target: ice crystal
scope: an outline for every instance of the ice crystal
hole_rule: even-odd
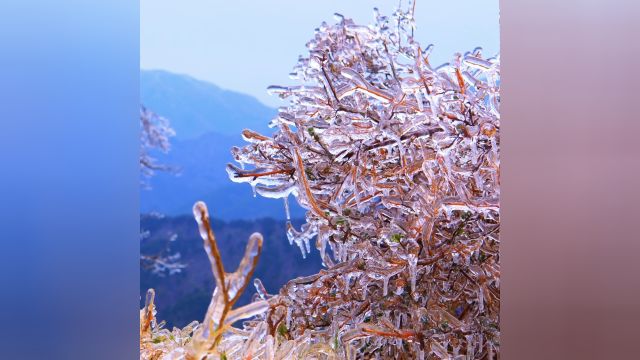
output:
[[[270,92],[288,100],[271,124],[275,131],[270,137],[246,129],[242,135],[249,145],[231,150],[239,166],[229,165],[227,170],[232,181],[249,183],[260,196],[286,199],[292,195],[307,211],[305,224],[298,230],[287,223],[287,238],[307,255],[313,238],[326,268],[314,275],[293,279],[276,294],[268,294],[258,279],[253,303],[233,311],[233,300],[245,289],[258,256],[262,238],[253,234],[237,272],[225,273],[203,203],[193,208],[217,284],[203,324],[172,332],[173,338],[152,339],[170,334],[155,323],[153,299],[141,311],[141,354],[142,358],[189,359],[497,359],[499,352],[499,84],[499,57],[485,58],[479,48],[463,55],[457,53],[450,63],[434,68],[427,59],[432,46],[422,48],[413,36],[414,24],[412,5],[408,10],[397,10],[390,18],[376,12],[374,25],[361,26],[337,13],[338,24],[322,24],[308,45],[309,55],[300,59],[292,75],[301,85],[269,87]],[[232,321],[249,318],[238,328],[231,326]]]

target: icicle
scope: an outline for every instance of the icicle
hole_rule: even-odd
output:
[[[386,276],[384,277],[383,278],[383,296],[387,296],[388,292],[388,286],[389,278],[391,278]]]
[[[288,196],[284,196],[286,197],[283,197],[284,204],[286,216],[286,220],[289,221],[290,221],[290,212],[288,200]]]
[[[267,298],[267,292],[263,284],[260,279],[256,278],[255,280],[254,278],[254,287],[255,287],[258,294],[261,299],[264,300]]]

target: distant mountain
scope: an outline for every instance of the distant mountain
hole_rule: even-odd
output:
[[[140,190],[140,214],[158,212],[167,215],[163,218],[141,214],[140,229],[149,231],[150,237],[141,241],[141,254],[152,255],[167,251],[181,253],[181,262],[188,266],[182,273],[160,278],[141,267],[140,274],[140,293],[144,302],[144,292],[149,288],[155,288],[159,318],[167,321],[168,327],[185,325],[193,320],[202,320],[210,300],[214,282],[209,264],[191,209],[196,200],[205,200],[213,218],[213,225],[226,269],[236,269],[250,234],[257,231],[264,235],[263,251],[255,275],[262,280],[268,292],[276,293],[286,281],[296,277],[317,273],[322,266],[316,249],[303,260],[299,247],[290,245],[286,238],[284,201],[253,196],[251,187],[246,184],[236,184],[229,179],[225,170],[226,164],[233,161],[230,152],[231,147],[245,145],[240,134],[245,127],[267,134],[272,133],[266,125],[277,112],[249,96],[221,89],[215,85],[185,76],[162,71],[140,71],[140,90],[141,102],[152,111],[168,119],[178,135],[171,139],[171,149],[168,154],[153,154],[161,163],[178,168],[178,174],[159,172],[149,180],[151,190]],[[292,197],[289,202],[294,223],[299,229],[304,213]],[[251,282],[236,306],[248,303],[255,290]],[[177,240],[168,243],[173,234],[177,234]]]
[[[213,84],[190,77],[161,70],[140,70],[140,95],[142,104],[157,113],[169,119],[177,134],[177,139],[191,139],[210,132],[238,137],[244,128],[248,128],[265,133],[269,132],[267,124],[277,113],[275,109],[265,106],[256,99],[248,95],[222,89]]]
[[[242,129],[249,128],[267,134],[272,133],[267,124],[277,111],[261,104],[254,97],[220,89],[215,85],[186,76],[158,70],[140,72],[140,94],[142,103],[156,113],[168,119],[178,135],[171,139],[171,151],[167,154],[154,154],[161,163],[179,168],[179,174],[165,173],[160,172],[150,180],[151,190],[141,190],[140,213],[158,212],[170,215],[190,214],[193,204],[199,200],[205,200],[217,218],[228,220],[237,219],[253,219],[264,217],[285,218],[283,201],[254,197],[248,184],[235,184],[229,180],[225,170],[226,164],[233,161],[230,152],[231,147],[246,145],[240,136]],[[304,217],[304,211],[291,199],[292,217]]]
[[[192,216],[186,216],[158,218],[149,216],[141,216],[141,228],[149,231],[150,237],[141,242],[141,253],[149,255],[163,251],[167,245],[167,241],[173,233],[177,235],[177,239],[170,243],[170,252],[180,252],[182,257],[181,262],[188,265],[181,273],[165,277],[160,277],[140,268],[140,291],[142,302],[147,288],[156,289],[156,301],[159,319],[166,320],[169,327],[176,326],[182,327],[194,320],[202,321],[211,297],[214,281],[209,262],[203,248],[203,242],[199,235],[196,223]],[[286,237],[285,222],[280,220],[266,219],[224,222],[213,218],[212,224],[225,268],[235,270],[244,252],[244,248],[251,233],[258,231],[264,236],[263,248],[254,277],[260,278],[269,294],[277,293],[286,282],[296,277],[310,275],[318,272],[322,268],[318,251],[312,247],[312,251],[304,260],[297,245],[290,245]],[[247,304],[256,292],[251,280],[236,306]],[[299,227],[301,220],[294,221],[294,226]]]

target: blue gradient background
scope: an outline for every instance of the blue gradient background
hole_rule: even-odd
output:
[[[4,1],[0,6],[0,156],[0,238],[2,242],[0,253],[0,344],[2,359],[136,359],[138,355],[138,282],[139,250],[138,227],[138,128],[139,20],[138,2],[129,0],[44,2],[43,1]]]

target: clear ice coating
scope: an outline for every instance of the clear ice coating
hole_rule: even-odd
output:
[[[376,12],[376,23],[364,27],[338,14],[336,25],[322,24],[308,45],[309,55],[300,58],[291,76],[305,85],[269,87],[269,92],[289,101],[271,122],[276,131],[270,136],[247,132],[248,145],[233,152],[245,170],[230,167],[230,179],[253,183],[261,196],[285,198],[291,195],[308,211],[302,232],[288,224],[287,238],[307,254],[306,244],[313,236],[327,268],[310,282],[291,282],[281,290],[282,306],[270,309],[270,318],[289,317],[285,325],[294,338],[310,331],[335,334],[344,347],[343,357],[353,348],[357,358],[406,356],[408,350],[412,357],[477,358],[499,353],[499,57],[484,58],[479,47],[466,54],[454,54],[450,63],[434,68],[427,58],[433,46],[422,47],[413,36],[414,23],[411,3],[407,11],[398,10],[389,18]]]
[[[322,24],[307,45],[309,54],[300,58],[291,75],[301,85],[269,87],[270,92],[288,101],[269,124],[275,131],[269,136],[249,131],[242,133],[248,144],[231,150],[240,167],[231,165],[226,169],[232,181],[249,183],[260,196],[285,199],[293,197],[306,211],[306,222],[299,231],[288,223],[287,238],[301,248],[302,255],[309,253],[309,242],[314,239],[326,268],[314,275],[291,280],[276,295],[268,295],[260,282],[256,282],[256,303],[240,313],[256,316],[244,322],[242,328],[227,332],[202,358],[257,359],[321,358],[325,359],[496,359],[499,355],[500,264],[499,245],[499,216],[500,74],[499,57],[485,58],[480,47],[466,54],[454,54],[450,63],[433,68],[428,59],[432,46],[422,47],[414,37],[413,3],[387,17],[376,11],[373,25],[361,26],[338,13],[336,25]]]

